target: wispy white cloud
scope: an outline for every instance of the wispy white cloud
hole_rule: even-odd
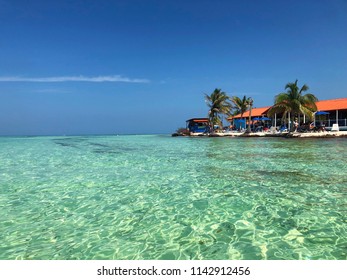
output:
[[[40,82],[44,83],[69,82],[115,82],[138,83],[149,83],[150,81],[146,79],[131,78],[125,77],[118,75],[114,75],[110,76],[98,76],[94,77],[80,76],[68,76],[46,77],[30,77],[10,76],[6,76],[0,77],[0,82]]]

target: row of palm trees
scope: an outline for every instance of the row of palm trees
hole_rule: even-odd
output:
[[[274,105],[269,109],[268,114],[270,117],[276,114],[282,114],[283,121],[288,116],[289,121],[293,121],[298,115],[305,115],[310,121],[317,110],[316,102],[318,101],[317,97],[311,93],[305,93],[309,88],[306,84],[299,88],[298,83],[298,79],[293,83],[287,83],[285,87],[286,92],[281,93],[275,96]],[[241,119],[245,112],[249,110],[249,116],[247,132],[251,132],[251,119],[252,115],[253,99],[244,95],[242,99],[236,96],[230,97],[220,89],[216,89],[209,95],[205,94],[205,100],[209,108],[208,116],[211,128],[213,129],[215,125],[222,127],[222,120],[223,116],[229,117],[241,114]]]

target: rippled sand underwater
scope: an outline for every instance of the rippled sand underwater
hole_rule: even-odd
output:
[[[347,259],[347,139],[302,139],[234,138],[174,138],[164,135],[144,135],[138,136],[44,137],[0,138],[0,241],[0,259],[175,259],[286,259]]]

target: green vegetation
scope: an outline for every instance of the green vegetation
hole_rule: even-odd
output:
[[[182,135],[189,135],[189,131],[185,128],[181,127],[182,128],[178,128],[176,131],[177,134]]]
[[[300,89],[298,85],[298,79],[293,83],[288,83],[285,87],[286,92],[276,95],[274,105],[268,110],[268,116],[270,117],[276,114],[282,114],[282,121],[288,116],[288,119],[293,122],[294,119],[300,115],[306,116],[308,120],[312,120],[314,114],[317,110],[316,102],[318,101],[317,97],[311,93],[305,93],[310,89],[305,83]],[[215,124],[222,128],[222,120],[223,116],[234,116],[240,114],[241,118],[245,112],[249,111],[247,133],[251,133],[251,123],[253,103],[253,98],[244,96],[242,99],[237,96],[230,97],[220,89],[216,88],[210,95],[205,94],[205,100],[209,108],[208,116],[210,125],[213,131]]]
[[[311,120],[315,111],[317,111],[316,103],[318,100],[316,96],[310,93],[303,94],[310,88],[305,84],[299,89],[297,84],[298,80],[293,83],[288,83],[285,87],[287,92],[279,94],[275,96],[275,103],[269,110],[267,115],[272,116],[277,113],[283,113],[282,119],[285,119],[287,114],[289,114],[289,120],[292,120],[300,114],[307,116]]]
[[[249,116],[248,126],[247,131],[249,134],[251,131],[251,126],[250,128],[251,122],[251,115],[253,104],[253,99],[250,97],[243,96],[243,97],[241,100],[239,97],[235,96],[234,95],[231,99],[231,100],[234,105],[234,111],[232,115],[236,115],[241,114],[241,119],[243,115],[247,110],[248,109],[250,113]]]
[[[218,125],[221,129],[222,127],[222,119],[223,115],[231,114],[230,113],[230,112],[232,108],[232,104],[229,102],[230,98],[227,94],[219,89],[216,88],[210,95],[205,94],[205,100],[209,108],[208,116],[211,128],[214,129],[214,125]]]
[[[242,99],[236,96],[233,96],[231,99],[231,100],[234,105],[234,110],[231,115],[235,116],[236,115],[241,114],[241,119],[243,115],[247,110],[249,105],[248,106],[249,100],[251,98],[248,98],[245,96],[244,95]]]

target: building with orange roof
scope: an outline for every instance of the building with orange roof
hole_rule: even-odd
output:
[[[326,117],[323,121],[328,128],[330,128],[333,124],[337,124],[340,128],[340,130],[347,130],[347,98],[338,98],[340,99],[335,99],[318,101],[316,104],[317,106],[318,112],[326,112],[330,114],[325,115]]]
[[[247,111],[241,116],[241,114],[236,115],[232,117],[227,118],[228,121],[232,123],[235,129],[245,129],[248,121],[249,115],[249,111]],[[265,107],[255,108],[252,108],[251,116],[252,118],[257,117],[265,117],[267,112],[271,107],[269,106]]]
[[[317,108],[316,116],[314,121],[315,125],[320,122],[320,125],[325,125],[326,129],[331,129],[333,124],[338,124],[340,130],[347,130],[347,98],[339,98],[337,99],[324,100],[316,102]],[[252,118],[261,117],[268,117],[267,114],[268,110],[272,107],[268,106],[266,107],[256,108],[252,108],[252,113],[251,111]],[[276,127],[281,120],[282,115],[275,115],[274,119],[270,122]],[[228,121],[233,122],[241,119],[241,114],[234,116],[227,119]],[[249,110],[242,115],[242,119],[248,120],[249,115]],[[299,122],[303,123],[306,121],[305,116],[299,116]]]
[[[265,107],[255,108],[252,108],[252,113],[251,111],[252,117],[258,117],[265,116],[267,112],[271,107],[269,106]],[[241,118],[241,114],[238,114],[238,115],[231,117],[228,118],[229,121],[233,119],[236,119]],[[248,118],[249,116],[249,111],[246,111],[242,116],[242,118]]]
[[[209,119],[207,118],[193,118],[186,121],[186,129],[191,133],[204,133],[209,132]]]
[[[347,108],[347,98],[338,98],[340,99],[335,99],[318,101],[316,104],[318,109],[318,111],[327,111],[342,110],[346,110]]]

